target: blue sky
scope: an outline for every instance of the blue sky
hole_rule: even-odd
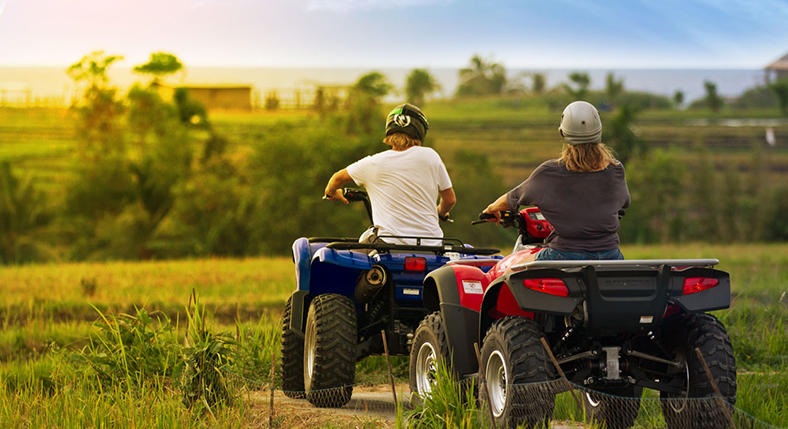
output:
[[[788,53],[788,0],[735,1],[731,0],[632,0],[628,1],[532,0],[83,0],[0,0],[0,65],[69,65],[94,49],[122,55],[132,64],[144,62],[153,51],[173,52],[188,66],[337,67],[462,67],[475,52],[514,68],[760,68]]]

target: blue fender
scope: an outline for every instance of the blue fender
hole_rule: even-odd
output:
[[[314,252],[311,263],[310,294],[335,293],[353,297],[357,280],[361,272],[372,268],[373,262],[371,258],[364,253],[342,250],[336,250],[323,247]]]
[[[312,295],[324,293],[337,293],[352,296],[359,273],[372,267],[372,259],[364,253],[341,250],[337,250],[325,248],[327,243],[309,243],[308,238],[298,238],[292,246],[293,260],[295,265],[297,290],[307,292]]]

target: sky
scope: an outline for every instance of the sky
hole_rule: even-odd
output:
[[[437,68],[465,66],[475,53],[511,68],[759,69],[788,53],[788,0],[337,0],[0,0],[0,66],[68,66],[94,50],[124,56],[128,67],[146,62],[152,52],[170,52],[190,67],[360,67]]]

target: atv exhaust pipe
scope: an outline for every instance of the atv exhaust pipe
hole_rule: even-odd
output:
[[[387,278],[385,270],[381,267],[376,265],[369,270],[362,273],[357,282],[354,295],[357,302],[364,304],[369,303],[386,282]]]

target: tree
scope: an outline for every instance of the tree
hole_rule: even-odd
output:
[[[413,69],[407,77],[405,91],[406,93],[407,101],[418,106],[423,106],[425,102],[425,97],[441,89],[440,86],[432,75],[425,69]]]
[[[637,110],[629,105],[623,105],[618,108],[618,112],[603,130],[603,141],[612,146],[618,155],[618,159],[625,163],[631,159],[645,154],[647,147],[645,141],[636,134],[633,129],[637,114]]]
[[[782,79],[769,85],[769,87],[777,98],[781,113],[786,116],[788,116],[788,79]]]
[[[506,70],[503,65],[486,60],[479,55],[475,55],[471,58],[469,67],[464,68],[459,71],[460,83],[455,94],[460,97],[466,96],[497,95],[503,93],[507,83]]]
[[[532,78],[532,91],[536,94],[541,94],[544,90],[546,86],[545,75],[542,73],[533,73]]]
[[[571,87],[570,85],[565,83],[563,86],[567,92],[571,95],[573,99],[577,100],[581,100],[585,99],[588,93],[588,88],[590,84],[590,76],[586,73],[574,72],[568,75],[571,82],[576,85],[576,88]]]
[[[370,133],[379,122],[382,115],[381,111],[381,100],[393,89],[393,85],[389,82],[384,74],[374,71],[361,76],[357,81],[350,89],[349,112],[347,126],[347,131],[351,133],[361,132],[362,133]]]
[[[704,85],[706,94],[704,100],[706,106],[714,112],[718,112],[721,108],[723,104],[722,98],[718,95],[717,90],[717,85],[710,81],[704,81]]]
[[[161,52],[151,54],[150,60],[146,63],[133,68],[133,72],[152,76],[154,81],[157,81],[164,77],[178,72],[182,72],[184,67],[182,63],[172,54]]]
[[[50,217],[47,210],[45,195],[37,190],[30,176],[20,179],[13,174],[9,163],[4,161],[0,165],[0,264],[8,264],[21,263],[51,259],[53,253],[43,239],[43,234],[50,221]]]
[[[681,107],[683,104],[685,100],[685,96],[684,92],[680,90],[676,90],[674,94],[673,99],[674,104],[677,109]]]
[[[608,73],[606,77],[606,88],[605,93],[608,99],[608,102],[615,104],[620,96],[624,91],[624,83],[623,79],[616,80],[613,73]]]

